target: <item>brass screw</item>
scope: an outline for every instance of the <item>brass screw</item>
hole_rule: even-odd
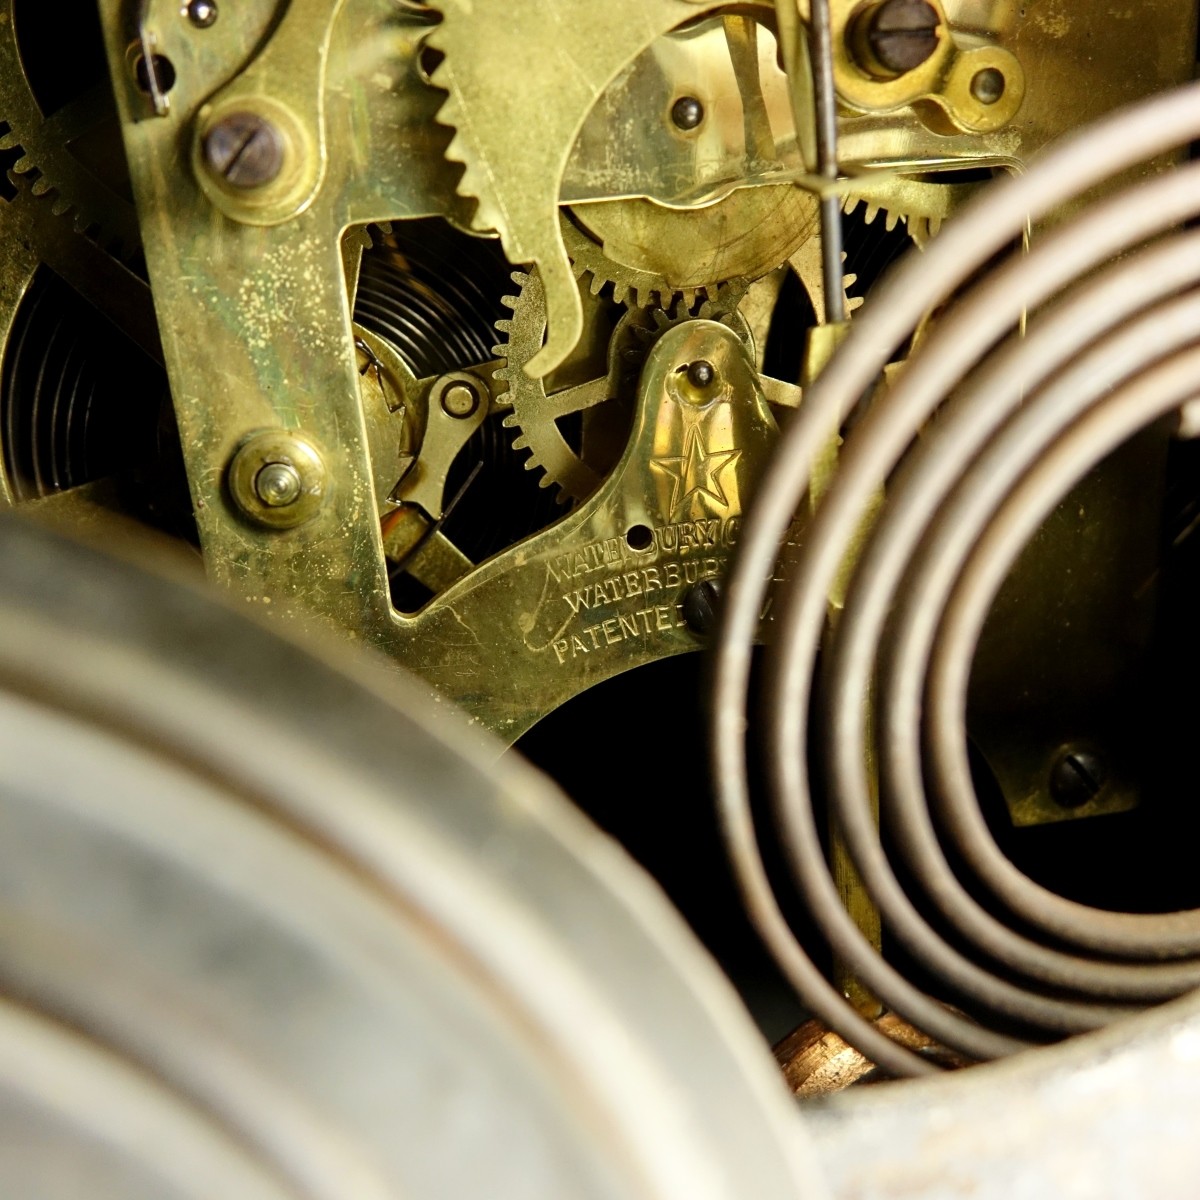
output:
[[[299,498],[303,489],[303,483],[299,473],[293,465],[283,462],[266,463],[258,472],[254,482],[255,492],[264,505],[273,508],[285,507],[295,503]]]
[[[283,166],[284,152],[283,138],[275,126],[259,114],[248,112],[234,112],[218,120],[205,136],[203,146],[205,161],[211,171],[233,187],[247,189],[264,186],[277,178]]]
[[[884,0],[865,13],[861,19],[866,25],[852,32],[851,45],[853,50],[854,34],[865,41],[865,51],[861,40],[855,58],[868,73],[877,74],[877,67],[894,77],[910,72],[927,61],[936,50],[940,35],[940,19],[937,10],[926,0]]]

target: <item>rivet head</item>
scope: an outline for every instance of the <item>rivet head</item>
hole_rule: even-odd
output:
[[[255,492],[262,503],[270,507],[282,507],[295,503],[303,491],[303,483],[299,473],[292,464],[283,462],[272,462],[263,466],[256,475],[254,484]]]
[[[716,372],[711,363],[705,360],[697,360],[689,364],[687,371],[688,382],[697,389],[707,389],[712,385],[716,377]]]
[[[480,401],[479,393],[468,383],[460,380],[453,383],[442,392],[441,403],[443,410],[450,416],[457,419],[465,419],[471,417],[478,409]]]
[[[312,518],[324,504],[328,487],[325,466],[316,448],[300,435],[283,430],[264,430],[247,438],[230,460],[227,476],[229,494],[241,512],[258,524],[276,529],[293,528]]]
[[[1006,84],[1004,74],[994,66],[978,71],[971,80],[970,89],[971,95],[982,104],[991,105],[999,101],[1003,96]]]
[[[250,189],[267,185],[279,177],[284,161],[284,140],[277,127],[262,115],[250,112],[233,112],[221,118],[205,134],[203,142],[204,161],[211,172],[233,188]]]
[[[699,99],[689,96],[685,96],[676,100],[671,110],[671,118],[674,125],[681,131],[689,132],[697,129],[704,120],[705,112],[704,107]]]
[[[215,0],[190,0],[184,11],[187,18],[192,25],[202,29],[211,27],[218,18],[218,9]]]
[[[481,415],[481,411],[490,403],[490,391],[487,383],[479,376],[469,371],[454,371],[441,376],[434,381],[428,393],[428,403],[431,414],[437,410],[456,420],[467,420]]]

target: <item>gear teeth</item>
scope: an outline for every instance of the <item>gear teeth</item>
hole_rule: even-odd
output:
[[[501,228],[500,213],[494,211],[493,205],[485,199],[487,178],[485,172],[471,162],[471,155],[460,129],[462,119],[461,105],[454,91],[447,58],[444,57],[429,77],[433,86],[447,93],[447,97],[435,115],[434,121],[448,130],[451,136],[443,151],[443,157],[449,163],[459,168],[460,174],[454,185],[455,194],[474,204],[470,221],[471,228],[481,231]],[[446,56],[446,47],[440,44],[440,26],[434,26],[424,39],[426,45]]]
[[[115,229],[106,228],[81,198],[86,194],[78,186],[63,188],[63,181],[54,179],[43,170],[34,154],[27,149],[16,130],[8,128],[0,137],[0,151],[19,151],[14,162],[9,165],[7,173],[11,183],[19,188],[29,202],[45,205],[54,219],[69,220],[72,231],[94,243],[113,258],[127,263],[141,250],[135,215],[127,226],[118,225]]]
[[[502,368],[496,370],[493,374],[493,380],[496,386],[491,397],[493,408],[511,410],[512,406],[510,379],[507,371]],[[495,346],[492,353],[498,358],[502,358],[504,353],[504,346]],[[504,423],[509,424],[507,418]]]
[[[496,328],[509,336],[494,352],[507,361],[495,374],[509,383],[497,402],[507,411],[501,420],[504,427],[518,432],[511,448],[528,452],[523,469],[542,473],[538,486],[555,489],[556,503],[565,505],[586,499],[599,482],[590,468],[564,440],[561,431],[539,414],[540,382],[526,379],[522,367],[539,344],[544,325],[538,328],[532,299],[525,293],[531,277],[519,271],[512,276],[522,295],[505,297],[503,304],[515,314],[512,321],[497,322]],[[560,224],[571,261],[573,276],[594,295],[606,291],[615,302],[645,313],[641,323],[632,322],[628,330],[637,344],[619,348],[619,370],[624,376],[638,371],[648,348],[667,329],[681,321],[693,318],[698,307],[706,318],[730,323],[750,281],[742,278],[717,284],[674,290],[652,275],[609,270],[601,250],[563,216]]]
[[[493,395],[492,402],[498,408],[512,408],[511,383],[511,373],[506,364],[496,369],[493,374],[494,381],[502,385]],[[492,354],[499,359],[506,359],[508,351],[508,344],[512,337],[514,322],[508,318],[499,318],[494,323],[494,327],[504,340],[492,347]],[[502,305],[515,313],[520,298],[514,295],[501,296]],[[515,271],[512,274],[512,281],[522,287],[528,276],[522,272]],[[504,425],[516,424],[511,418],[505,418]]]
[[[864,222],[871,222],[879,209],[885,213],[887,230],[893,230],[902,222],[912,242],[920,248],[939,232],[945,220],[959,201],[952,193],[959,188],[966,187],[968,194],[974,187],[966,185],[945,185],[924,183],[915,178],[898,177],[889,190],[875,194],[874,200],[871,193],[845,196],[842,209],[848,213],[866,204]]]
[[[139,244],[128,245],[120,236],[106,233],[102,225],[91,212],[74,204],[35,168],[31,166],[29,172],[11,177],[17,192],[11,203],[24,203],[37,206],[48,212],[50,221],[67,223],[72,233],[91,242],[115,260],[126,262],[138,251]]]
[[[859,279],[856,273],[845,273],[843,277],[843,292],[845,311],[849,314],[857,310],[864,302],[865,297],[849,295],[850,290]]]
[[[688,310],[694,310],[696,305],[719,290],[724,284],[709,284],[675,289],[660,275],[621,266],[605,257],[603,247],[591,239],[564,214],[560,219],[563,241],[577,276],[583,271],[591,276],[591,293],[596,294],[606,286],[610,287],[613,301],[633,308],[646,309],[656,306],[668,308],[680,300]]]

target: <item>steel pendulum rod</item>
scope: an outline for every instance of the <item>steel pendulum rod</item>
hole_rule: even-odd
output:
[[[812,332],[806,356],[806,383],[811,384],[831,356],[847,330],[843,276],[843,238],[840,197],[830,189],[820,196],[820,237],[822,264],[824,327]],[[829,0],[810,0],[810,18],[807,32],[812,79],[815,144],[818,174],[829,184],[837,183],[838,173],[836,92],[834,83],[832,36]],[[882,945],[881,912],[867,891],[837,825],[830,829],[831,868],[840,897],[856,926],[878,951]],[[835,973],[840,990],[865,1017],[879,1018],[885,1009],[844,958],[835,955]],[[810,494],[810,506],[818,503],[837,466],[839,439],[835,435],[827,445]],[[876,767],[869,742],[865,753],[872,776]],[[878,821],[878,799],[873,797],[875,816]]]
[[[818,173],[832,185],[838,178],[836,93],[834,82],[831,22],[829,0],[810,0],[810,16],[808,35],[814,95],[815,137]],[[830,192],[822,195],[820,202],[822,265],[825,320],[832,325],[845,320],[842,272],[842,250],[841,204],[837,195]]]
[[[817,176],[827,185],[835,184],[838,176],[836,95],[833,72],[832,33],[829,0],[811,0],[807,33],[803,33],[796,0],[775,0],[780,42],[789,79],[793,115],[797,139],[803,144],[803,131],[811,119],[803,88],[811,69],[813,129]],[[842,272],[841,200],[832,191],[823,188],[819,203],[823,285],[823,318],[828,325],[840,325],[845,319]],[[801,37],[806,37],[809,63],[804,63]]]

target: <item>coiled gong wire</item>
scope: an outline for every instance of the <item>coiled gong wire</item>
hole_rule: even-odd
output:
[[[752,647],[771,588],[776,600],[762,714],[770,809],[791,878],[834,954],[891,1010],[968,1059],[989,1059],[1097,1026],[1200,985],[1200,911],[1153,914],[1118,913],[1078,904],[1036,884],[1004,857],[988,830],[972,785],[965,718],[967,684],[975,647],[992,601],[1024,544],[1086,472],[1132,435],[1200,394],[1200,233],[1185,227],[1200,211],[1200,164],[1179,166],[1096,199],[1034,240],[1029,252],[983,268],[1034,223],[1128,169],[1200,138],[1200,85],[1190,85],[1124,110],[1061,142],[1027,173],[993,184],[919,255],[912,255],[879,284],[785,433],[748,517],[726,596],[715,657],[712,745],[722,827],[746,905],[765,942],[808,1008],[887,1072],[913,1076],[941,1068],[877,1030],[826,978],[791,931],[764,867],[751,808],[746,738]],[[812,791],[814,777],[889,938],[944,988],[951,1005],[928,993],[886,960],[847,914],[822,850]],[[848,435],[834,475],[790,560],[776,568],[793,516],[804,509],[814,464],[887,363],[927,314],[946,305],[886,393]],[[834,586],[845,586],[844,606],[833,623],[827,616]],[[964,865],[988,899],[983,904],[959,879]]]

